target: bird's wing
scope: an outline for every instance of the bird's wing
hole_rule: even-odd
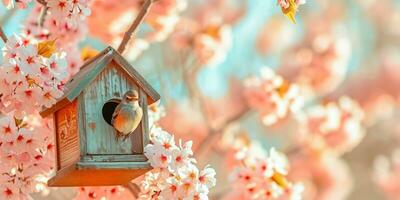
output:
[[[114,121],[116,117],[117,117],[119,112],[121,108],[121,104],[118,104],[115,109],[113,115],[112,114],[111,124],[114,125]]]

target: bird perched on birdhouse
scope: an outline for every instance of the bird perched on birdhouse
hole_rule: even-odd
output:
[[[139,93],[135,90],[130,90],[125,93],[122,100],[120,104],[116,107],[112,117],[112,124],[117,131],[116,138],[124,137],[125,141],[129,136],[136,128],[139,124],[142,119],[143,113],[142,109],[139,104]]]

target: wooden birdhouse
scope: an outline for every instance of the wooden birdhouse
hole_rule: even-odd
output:
[[[159,95],[131,65],[113,48],[109,47],[83,65],[80,72],[73,77],[65,86],[64,94],[53,107],[44,110],[40,113],[44,117],[53,115],[57,154],[57,171],[55,176],[48,181],[48,186],[89,186],[112,185],[124,185],[151,169],[144,154],[144,146],[149,143],[148,133],[149,127],[147,114],[149,105],[160,99]],[[143,110],[143,116],[139,125],[126,140],[115,138],[115,130],[111,124],[112,115],[122,96],[125,92],[133,89],[139,92],[139,104]]]

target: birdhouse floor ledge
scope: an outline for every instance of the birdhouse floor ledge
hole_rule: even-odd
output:
[[[65,187],[88,186],[102,186],[125,185],[129,183],[129,182],[151,170],[152,169],[147,162],[137,162],[133,164],[128,162],[112,162],[108,163],[94,162],[79,162],[71,166],[59,170],[55,176],[48,180],[48,185],[52,187]]]

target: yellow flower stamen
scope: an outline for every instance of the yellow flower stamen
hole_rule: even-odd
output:
[[[56,51],[56,47],[55,42],[57,40],[48,40],[38,43],[37,47],[38,51],[38,54],[42,56],[47,58],[51,57],[52,54]]]
[[[296,24],[296,21],[295,17],[297,10],[297,6],[295,2],[295,0],[288,0],[289,6],[287,8],[283,8],[283,6],[281,9],[283,13],[284,14],[294,23]]]

